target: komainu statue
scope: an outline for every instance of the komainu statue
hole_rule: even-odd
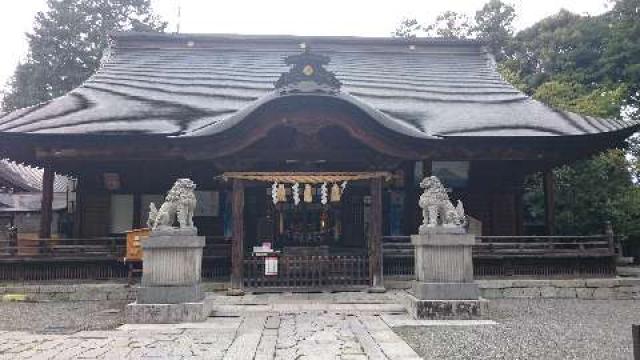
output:
[[[423,222],[419,229],[419,233],[423,234],[427,232],[428,228],[439,226],[450,227],[465,227],[467,222],[462,202],[459,199],[455,208],[449,198],[446,190],[438,178],[434,176],[430,176],[423,179],[420,185],[424,190],[419,199],[419,205],[423,213]]]
[[[193,221],[193,217],[196,204],[196,199],[194,191],[197,185],[190,179],[183,178],[177,180],[165,197],[165,201],[158,210],[154,203],[150,203],[149,210],[149,216],[147,224],[152,230],[159,229],[165,229],[172,228],[176,220],[180,228],[194,228]]]

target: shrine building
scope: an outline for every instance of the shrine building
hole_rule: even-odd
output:
[[[199,186],[195,222],[200,234],[208,237],[205,252],[222,275],[230,276],[233,288],[260,286],[286,287],[336,283],[352,286],[379,286],[395,261],[392,255],[383,261],[385,249],[415,233],[422,218],[417,203],[421,190],[418,183],[427,175],[438,175],[454,199],[461,200],[470,219],[469,230],[481,239],[521,238],[526,235],[554,236],[553,181],[551,169],[617,146],[638,129],[638,122],[593,118],[550,108],[517,90],[498,74],[494,60],[480,41],[475,40],[217,35],[118,33],[99,70],[81,86],[63,96],[35,106],[0,115],[0,153],[11,160],[44,168],[40,239],[56,240],[50,229],[54,172],[78,179],[69,196],[68,210],[73,216],[73,239],[120,237],[127,231],[145,227],[150,202],[161,205],[163,196],[177,178],[189,177]],[[536,172],[544,173],[546,234],[527,231],[523,218],[523,179]],[[306,273],[281,279],[258,276],[264,264],[257,253],[269,247],[278,255],[280,273],[303,267]],[[607,245],[607,261],[611,261],[611,248]]]

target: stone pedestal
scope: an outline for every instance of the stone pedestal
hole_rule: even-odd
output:
[[[427,318],[431,319],[442,318],[463,319],[481,316],[483,311],[486,307],[479,298],[480,294],[478,286],[473,280],[472,246],[475,242],[475,237],[471,234],[466,233],[462,227],[454,227],[437,226],[424,229],[422,234],[411,236],[412,243],[415,247],[415,267],[416,279],[412,287],[412,294],[408,295],[409,303],[408,310],[415,318]]]
[[[141,286],[137,290],[137,302],[129,305],[127,309],[127,317],[129,322],[138,323],[166,323],[188,321],[204,321],[208,315],[204,309],[204,295],[200,288],[201,276],[202,250],[205,245],[205,238],[197,235],[197,230],[194,228],[180,229],[154,230],[148,239],[142,243],[144,256]]]

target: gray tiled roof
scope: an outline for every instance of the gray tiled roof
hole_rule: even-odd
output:
[[[191,136],[209,135],[221,131],[242,120],[252,108],[278,96],[273,85],[281,73],[288,70],[282,57],[300,52],[299,44],[304,41],[317,53],[330,56],[332,62],[327,66],[343,84],[341,94],[335,96],[362,108],[383,125],[411,136],[427,138],[446,136],[546,136],[591,134],[619,130],[638,123],[593,118],[554,110],[528,97],[503,80],[496,71],[493,63],[480,44],[472,41],[417,40],[412,46],[400,39],[340,38],[323,37],[309,38],[286,36],[164,35],[122,34],[116,37],[116,45],[102,68],[82,86],[62,97],[44,104],[0,116],[0,132],[49,133],[150,133]]]
[[[43,169],[33,167],[19,164],[9,160],[3,159],[0,162],[0,184],[17,192],[40,192],[42,188]],[[66,192],[68,179],[66,177],[56,174],[54,181],[54,192]]]

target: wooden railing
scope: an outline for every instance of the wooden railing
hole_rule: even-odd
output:
[[[125,237],[102,237],[96,238],[58,239],[54,238],[48,239],[40,239],[0,240],[0,260],[21,260],[26,261],[36,259],[57,259],[61,260],[66,259],[92,259],[94,258],[123,259],[126,249]]]
[[[615,267],[614,260],[616,255],[614,234],[587,236],[484,236],[476,237],[477,242],[473,248],[474,271],[477,277],[529,276],[609,276],[615,274]],[[414,279],[414,249],[409,236],[383,237],[384,274],[389,277],[399,279]]]
[[[486,258],[521,257],[563,257],[570,256],[607,257],[615,255],[615,246],[613,237],[608,235],[594,235],[590,236],[483,236],[477,237],[477,243],[474,247],[474,256],[478,256]]]
[[[281,256],[278,261],[278,275],[265,275],[264,265],[265,261],[263,257],[249,257],[244,259],[245,287],[249,288],[272,289],[291,288],[306,289],[328,289],[351,288],[369,285],[368,256],[336,256],[330,255],[328,256]]]

